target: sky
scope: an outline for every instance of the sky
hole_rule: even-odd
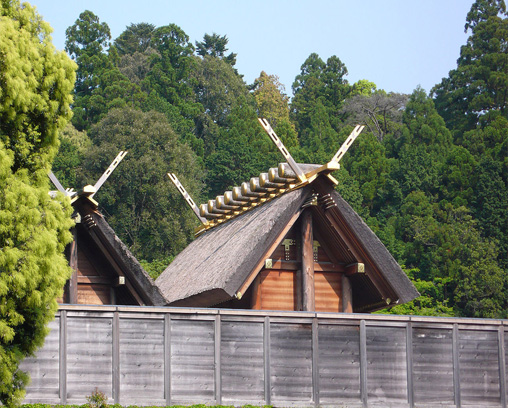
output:
[[[64,50],[65,30],[75,22],[83,10],[90,10],[109,26],[114,40],[131,23],[150,23],[157,27],[173,23],[183,29],[193,43],[203,40],[203,35],[215,33],[229,37],[229,52],[237,53],[237,69],[249,85],[263,72],[278,75],[288,95],[292,95],[291,86],[307,57],[315,52],[324,60],[335,54],[346,66],[349,73],[347,77],[350,84],[365,78],[388,92],[411,93],[418,85],[428,91],[455,68],[461,45],[465,45],[468,35],[464,31],[465,18],[474,0],[364,0],[360,1],[330,0],[148,0],[142,1],[118,0],[32,0],[30,2],[53,28],[53,42],[57,49]]]

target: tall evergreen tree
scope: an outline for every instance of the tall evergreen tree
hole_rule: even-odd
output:
[[[166,172],[175,172],[194,198],[199,201],[202,188],[203,171],[196,156],[188,146],[180,141],[164,116],[156,112],[144,112],[130,108],[124,108],[110,111],[99,123],[92,127],[89,133],[94,145],[85,153],[81,186],[98,178],[104,169],[121,149],[129,152],[114,175],[112,182],[104,185],[96,197],[110,224],[138,258],[150,261],[175,255],[187,245],[192,237],[197,220],[187,208],[185,202],[166,176]]]
[[[50,28],[29,4],[13,0],[0,2],[0,144],[0,403],[11,407],[23,398],[27,375],[17,369],[20,361],[41,346],[47,333],[46,323],[52,320],[57,309],[56,297],[62,294],[64,284],[70,273],[63,251],[70,238],[69,228],[72,224],[70,203],[60,195],[54,201],[49,195],[49,181],[47,175],[58,146],[58,133],[70,118],[71,93],[75,78],[75,64],[62,52],[57,52],[51,43]]]
[[[498,116],[508,117],[508,22],[504,0],[476,0],[467,16],[465,27],[466,32],[470,30],[471,34],[467,41],[466,45],[462,46],[457,64],[457,69],[450,71],[449,76],[443,79],[433,90],[435,96],[437,109],[446,122],[449,128],[457,132],[456,137],[460,139],[463,132],[473,129],[478,125],[484,126],[492,122]]]
[[[228,43],[228,39],[226,35],[222,36],[215,33],[211,34],[213,35],[205,34],[202,42],[196,42],[196,50],[197,54],[203,57],[207,55],[217,58],[223,59],[225,62],[234,67],[236,63],[236,58],[237,54],[231,52],[228,56],[225,55],[228,50],[226,47]]]
[[[151,43],[152,34],[155,29],[154,25],[146,23],[140,23],[136,24],[130,24],[114,41],[114,45],[117,51],[120,56],[128,55],[132,55],[136,53],[143,53],[150,47]]]
[[[93,96],[100,84],[100,76],[106,70],[111,68],[112,64],[105,52],[109,47],[109,42],[111,38],[109,26],[103,22],[101,23],[98,17],[90,11],[86,10],[79,15],[79,17],[73,25],[66,30],[66,37],[65,49],[74,61],[78,64],[77,75],[75,86],[75,99],[73,109],[74,113],[73,124],[80,130],[87,129],[95,119],[103,103],[102,98],[96,97],[94,101]]]
[[[328,117],[328,121],[336,133],[340,130],[344,116],[341,112],[343,104],[351,89],[346,78],[348,74],[347,68],[338,57],[334,56],[330,57],[325,63],[316,53],[312,53],[302,65],[300,74],[296,77],[292,87],[294,95],[291,105],[291,109],[292,119],[296,126],[300,138],[303,138],[302,131],[310,127],[312,110],[318,100],[325,109]],[[300,140],[301,144],[305,144],[303,140]]]
[[[194,126],[194,120],[202,110],[202,106],[195,101],[192,72],[196,69],[196,61],[194,55],[194,48],[185,32],[175,24],[159,27],[152,32],[151,47],[158,53],[151,55],[151,67],[142,84],[143,88],[149,96],[146,103],[143,107],[144,111],[155,110],[165,114],[174,130],[185,141],[197,152],[203,152],[203,143],[195,137]]]

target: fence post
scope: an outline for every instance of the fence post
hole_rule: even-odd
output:
[[[171,316],[169,312],[164,315],[164,393],[167,407],[171,405],[171,383],[170,379],[171,375]]]
[[[222,389],[221,382],[221,315],[217,314],[215,317],[214,334],[214,342],[215,350],[214,354],[215,374],[215,399],[217,405],[222,405],[221,387]]]
[[[453,370],[454,392],[454,401],[457,408],[461,408],[460,384],[460,376],[459,357],[458,346],[459,348],[458,329],[458,324],[454,322],[453,327],[453,334],[452,338],[453,338],[452,344],[453,362]]]
[[[409,406],[412,408],[414,407],[414,398],[413,375],[413,350],[412,335],[413,337],[412,328],[412,323],[408,322],[406,326],[406,346],[407,368],[407,380],[408,400]]]
[[[312,380],[313,398],[314,404],[317,408],[319,405],[319,349],[318,326],[318,320],[315,316],[312,321]]]
[[[264,322],[263,342],[264,358],[264,383],[265,405],[271,405],[271,394],[270,361],[270,317],[265,315]]]
[[[498,343],[499,363],[500,377],[499,375],[500,383],[500,400],[502,408],[506,408],[506,362],[505,355],[504,332],[504,326],[500,325],[498,329]]]
[[[59,380],[60,402],[64,406],[67,402],[67,310],[61,310],[60,314],[59,341]]]
[[[360,392],[362,404],[363,408],[368,406],[368,398],[367,375],[367,356],[366,333],[366,324],[365,320],[361,320],[360,323]]]
[[[119,314],[117,309],[113,314],[112,331],[112,371],[113,399],[115,404],[120,404],[120,345]]]

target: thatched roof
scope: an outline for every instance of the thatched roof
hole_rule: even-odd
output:
[[[335,217],[341,217],[348,226],[350,231],[355,235],[357,241],[363,248],[367,255],[381,273],[392,288],[398,297],[399,303],[407,303],[420,295],[405,273],[381,241],[364,221],[340,195],[335,189],[330,193],[335,205],[328,210],[332,212]],[[361,278],[366,281],[369,276],[362,276]]]
[[[132,291],[133,289],[145,305],[149,305],[160,306],[168,303],[153,280],[143,268],[138,261],[116,234],[104,218],[97,210],[96,202],[84,195],[73,201],[73,205],[76,211],[80,214],[82,227],[79,229],[80,234],[84,234],[94,243],[96,248],[111,265],[111,270],[124,275],[127,281],[126,285]]]
[[[303,203],[311,191],[307,187],[291,192],[241,215],[202,234],[180,253],[155,282],[171,305],[176,302],[197,306],[209,306],[226,301],[234,297],[240,287],[255,267],[262,262],[267,251],[280,236],[281,231],[290,224],[295,222],[294,215],[298,213]]]
[[[370,265],[365,274],[352,278],[353,292],[360,293],[357,297],[363,299],[356,302],[355,311],[374,310],[384,305],[410,301],[419,295],[405,274],[386,248],[368,226],[335,190],[325,174],[316,178],[297,189],[281,194],[264,204],[249,210],[206,231],[180,253],[155,282],[171,305],[202,306],[213,306],[233,298],[251,275],[259,272],[263,266],[264,260],[283,239],[302,211],[302,205],[313,195],[320,197],[318,205],[312,207],[316,226],[322,230],[323,237],[334,248],[345,254],[347,263],[359,262],[351,253],[350,249]]]

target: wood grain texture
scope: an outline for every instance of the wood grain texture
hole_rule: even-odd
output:
[[[72,398],[83,398],[83,396],[90,395],[97,388],[111,398],[112,394],[112,318],[95,318],[73,317],[68,316],[67,321],[67,396],[69,403]]]
[[[272,270],[262,270],[260,274],[261,310],[295,310],[296,297],[295,286],[296,275],[294,271]]]
[[[35,399],[39,398],[43,400],[50,399],[59,399],[59,336],[59,317],[48,324],[50,331],[46,338],[44,347],[37,351],[34,357],[27,357],[20,365],[20,370],[30,372],[31,378],[31,382],[26,388],[27,395]]]
[[[453,366],[452,341],[452,330],[424,328],[412,328],[413,336],[413,367],[414,399],[415,403],[454,403]]]
[[[215,404],[214,373],[214,322],[198,320],[171,320],[171,398],[173,402],[181,402],[194,403],[199,400]]]
[[[301,234],[302,256],[302,311],[315,311],[315,297],[314,274],[314,263],[313,240],[312,217],[311,209],[307,209],[302,213],[301,220]]]
[[[461,403],[464,405],[491,406],[495,404],[500,404],[499,363],[498,354],[498,337],[496,331],[488,331],[482,332],[470,330],[459,330],[458,335],[459,349],[458,351],[459,357],[461,392]]]
[[[314,276],[315,294],[315,310],[319,312],[333,312],[337,313],[342,311],[342,274],[330,272],[315,272]]]
[[[122,318],[119,325],[120,341],[120,401],[128,401],[132,404],[141,404],[150,399],[164,399],[164,320],[128,319]]]
[[[324,404],[331,403],[338,401],[353,401],[360,402],[360,367],[359,330],[358,326],[319,325],[319,368],[320,402]]]
[[[119,385],[120,404],[126,405],[150,402],[155,405],[196,403],[214,405],[219,397],[224,405],[324,406],[407,407],[411,405],[409,386],[413,384],[414,407],[449,407],[457,405],[465,407],[501,407],[504,403],[500,381],[505,380],[507,341],[504,321],[345,314],[243,311],[239,310],[100,307],[71,305],[60,311],[44,346],[34,358],[27,358],[21,366],[32,374],[32,385],[28,386],[25,402],[58,404],[66,401],[71,404],[83,404],[96,387],[107,395],[112,404],[113,386]],[[118,382],[113,382],[116,359],[118,358]],[[118,333],[113,325],[114,316],[118,317]],[[216,388],[216,377],[220,375],[220,389]],[[407,370],[408,366],[413,368],[412,377]]]
[[[342,311],[345,313],[352,313],[353,311],[353,299],[351,281],[350,283],[349,277],[344,274],[342,274]]]
[[[366,330],[367,352],[367,360],[368,396],[369,404],[374,403],[392,404],[399,403],[407,403],[407,389],[406,352],[405,348],[406,344],[406,332],[405,328],[392,328],[373,326],[367,326]]]
[[[221,357],[222,379],[222,398],[224,403],[228,401],[234,401],[239,399],[254,404],[262,403],[264,400],[264,380],[263,323],[248,323],[223,321],[221,325],[222,327]]]
[[[79,289],[77,293],[77,303],[81,304],[96,305],[102,305],[111,304],[111,288],[109,285],[97,284],[78,284]]]
[[[285,324],[273,323],[270,328],[270,352],[272,396],[272,403],[276,405],[276,401],[304,401],[310,403],[312,402],[312,335],[311,324]]]

